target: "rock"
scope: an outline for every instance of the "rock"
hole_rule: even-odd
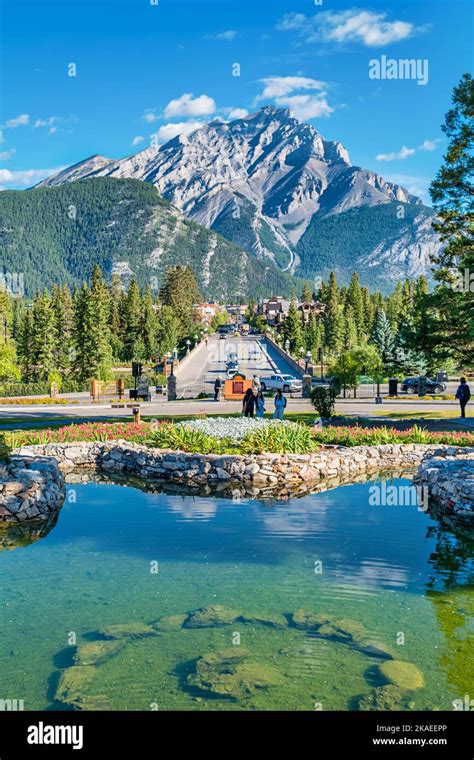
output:
[[[252,615],[243,615],[238,619],[244,623],[259,625],[262,625],[275,628],[283,628],[288,626],[288,620],[284,615],[276,613],[272,615],[267,614],[263,615],[258,614]]]
[[[89,666],[72,666],[62,672],[55,695],[55,700],[64,703],[80,707],[84,696],[84,691],[89,687],[97,672],[95,667]]]
[[[84,644],[78,645],[74,656],[74,664],[80,666],[98,665],[108,660],[122,650],[126,644],[126,641],[122,639],[107,641],[96,641]]]
[[[189,617],[188,612],[183,614],[178,614],[164,617],[158,620],[151,624],[153,628],[159,631],[172,631],[176,630],[181,629]]]
[[[194,612],[190,613],[187,621],[184,627],[191,628],[214,627],[231,624],[239,618],[241,613],[227,608],[221,605],[210,605],[201,608]]]
[[[325,624],[329,623],[329,619],[327,615],[301,610],[299,610],[292,614],[292,624],[297,628],[309,630],[315,630]]]
[[[138,623],[133,623],[110,625],[99,629],[100,635],[107,639],[113,639],[132,638],[130,639],[143,638],[149,636],[157,636],[158,634],[156,630],[149,625],[137,622]]]
[[[403,702],[403,692],[395,685],[390,684],[372,689],[370,693],[361,697],[358,703],[358,709],[361,711],[398,711],[406,709]]]
[[[264,689],[281,684],[284,680],[280,673],[273,667],[260,663],[248,661],[249,651],[235,648],[222,650],[205,655],[196,662],[196,673],[188,677],[188,684],[203,691],[228,698],[241,699],[251,695],[257,690]]]
[[[319,636],[345,642],[356,642],[367,639],[367,632],[363,624],[357,621],[349,619],[338,619],[321,626],[317,632]]]
[[[367,639],[362,639],[357,642],[357,648],[362,652],[370,656],[391,659],[396,659],[396,653],[394,649],[385,643]]]
[[[422,673],[414,664],[397,660],[389,660],[382,663],[378,666],[379,675],[385,680],[405,691],[411,691],[425,687],[424,677]]]

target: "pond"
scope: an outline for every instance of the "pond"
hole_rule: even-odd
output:
[[[471,664],[473,593],[472,544],[468,536],[451,533],[415,506],[374,506],[373,483],[349,485],[298,499],[262,501],[144,490],[111,481],[69,484],[68,497],[57,522],[41,535],[22,536],[2,534],[4,551],[0,551],[0,643],[1,699],[23,700],[24,709],[72,709],[167,710],[358,710],[372,690],[387,681],[381,673],[387,647],[395,660],[413,663],[425,683],[404,695],[403,709],[453,709],[452,701],[474,693]],[[101,628],[136,623],[136,638],[123,638],[112,656],[73,671],[82,678],[70,688],[84,692],[82,704],[57,692],[61,672],[72,665],[75,645],[104,641]],[[188,614],[208,605],[221,605],[228,609],[229,622],[216,619],[199,626],[198,616],[159,632],[147,626],[161,617]],[[324,628],[305,626],[305,615],[299,617],[300,627],[291,624],[291,614],[298,610],[316,613],[329,621]],[[411,482],[397,477],[388,483],[401,491]],[[197,659],[225,649],[215,670],[216,658]]]

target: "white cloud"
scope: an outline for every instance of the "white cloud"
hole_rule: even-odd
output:
[[[260,80],[264,85],[263,92],[255,98],[255,105],[264,100],[272,100],[278,107],[289,108],[295,117],[300,120],[329,116],[335,110],[328,104],[327,94],[324,90],[325,83],[316,79],[298,76],[290,76],[286,77],[271,77]]]
[[[8,160],[14,156],[16,152],[16,149],[12,148],[12,149],[6,151],[0,152],[0,160],[4,160],[2,161]]]
[[[57,127],[55,126],[51,126],[49,130],[49,134],[55,134],[57,131]]]
[[[232,41],[236,36],[238,31],[232,30],[227,30],[220,33],[213,35],[205,35],[205,39],[221,40],[226,41]]]
[[[204,94],[194,99],[192,93],[184,93],[180,98],[170,101],[166,107],[164,113],[165,118],[174,118],[178,116],[192,117],[208,115],[215,113],[216,109],[215,101],[210,97]]]
[[[30,119],[29,114],[21,114],[19,116],[9,120],[6,122],[5,126],[9,128],[16,128],[16,127],[29,124]]]
[[[443,142],[442,138],[437,138],[433,140],[425,140],[419,147],[420,150],[430,152],[436,150],[438,144],[442,142]]]
[[[0,130],[0,144],[4,142],[3,131],[4,130]]]
[[[222,108],[221,111],[227,116],[229,120],[233,120],[242,119],[249,115],[247,109],[241,108]]]
[[[144,112],[144,113],[142,117],[147,123],[152,123],[155,121],[159,120],[160,117],[154,113],[155,112],[150,109],[149,109]]]
[[[199,121],[186,121],[188,122],[175,123],[171,123],[161,126],[157,131],[156,135],[159,143],[163,144],[181,134],[188,134],[204,126],[204,123]]]
[[[323,117],[328,117],[334,110],[328,103],[324,93],[316,95],[296,95],[285,97],[275,99],[275,103],[279,106],[290,109],[295,118],[301,121],[314,118]]]
[[[300,90],[322,90],[325,85],[323,82],[311,78],[296,76],[289,76],[285,77],[271,77],[262,79],[259,81],[265,85],[263,92],[256,99],[257,102],[265,99],[269,99],[288,95],[293,92]]]
[[[51,126],[57,121],[57,117],[56,116],[52,116],[46,119],[37,119],[34,125],[35,128]]]
[[[303,14],[293,13],[286,14],[277,24],[277,29],[281,31],[297,30],[308,43],[325,41],[338,43],[357,42],[369,47],[377,47],[406,39],[423,30],[414,26],[411,22],[397,20],[389,21],[385,12],[375,12],[354,8],[346,11],[323,11],[310,18],[306,18]]]
[[[0,169],[0,190],[6,189],[8,186],[23,187],[29,187],[66,168],[67,167],[61,166],[60,167],[49,169],[36,169],[12,171],[5,169]]]
[[[383,154],[379,154],[375,157],[377,161],[383,161],[388,162],[396,160],[404,160],[410,156],[414,155],[416,151],[414,148],[410,148],[403,146],[399,151]]]
[[[145,138],[143,136],[139,135],[133,138],[131,145],[134,146],[138,145],[143,142]]]

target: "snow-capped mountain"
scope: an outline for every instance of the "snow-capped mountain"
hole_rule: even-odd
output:
[[[325,140],[311,124],[299,122],[288,110],[267,106],[253,114],[229,123],[214,121],[188,135],[181,135],[158,147],[150,147],[130,157],[115,160],[95,155],[41,182],[44,187],[96,176],[138,179],[154,185],[162,196],[170,201],[190,219],[218,232],[247,251],[271,257],[283,270],[297,271],[302,259],[297,248],[309,226],[317,220],[356,209],[392,203],[415,204],[425,210],[420,199],[398,185],[386,181],[376,173],[351,165],[348,152],[339,142]],[[426,270],[426,251],[405,237],[401,227],[399,248],[408,250],[410,272],[418,273]],[[365,265],[377,258],[377,251],[387,251],[383,234],[376,248],[365,250]],[[429,249],[439,244],[435,234],[430,232]],[[425,216],[420,214],[420,223],[426,224]],[[346,263],[354,269],[355,261]]]

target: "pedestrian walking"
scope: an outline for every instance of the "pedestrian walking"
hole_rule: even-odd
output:
[[[461,414],[461,418],[463,419],[466,417],[465,410],[471,396],[470,388],[467,382],[465,377],[461,377],[459,385],[456,392],[456,399],[458,399],[460,404]]]
[[[265,399],[261,390],[259,390],[256,397],[256,417],[259,418],[263,418],[265,411]]]
[[[274,402],[275,409],[274,413],[273,418],[283,420],[284,418],[284,413],[287,402],[282,390],[278,390],[275,395]]]
[[[254,416],[256,397],[253,392],[252,388],[248,388],[244,396],[243,401],[243,406],[242,410],[245,417],[252,417]]]
[[[255,395],[257,396],[259,391],[261,390],[261,384],[260,379],[258,375],[253,375],[252,384],[252,389]]]
[[[217,401],[219,400],[221,390],[222,386],[222,380],[220,376],[216,379],[216,380],[214,384],[214,400]]]

